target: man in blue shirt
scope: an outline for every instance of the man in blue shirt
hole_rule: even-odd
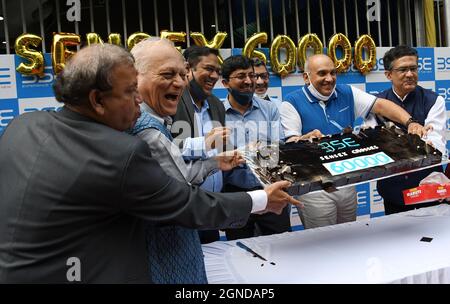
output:
[[[258,58],[254,58],[253,61],[254,66],[256,83],[255,90],[255,95],[260,98],[266,100],[275,104],[279,110],[279,108],[281,105],[281,100],[278,99],[269,95],[268,91],[270,83],[270,75],[266,65],[263,61]]]
[[[242,149],[259,141],[266,144],[277,143],[283,138],[278,108],[272,103],[254,96],[256,77],[252,61],[244,56],[239,55],[227,58],[222,65],[222,83],[229,93],[224,103],[226,114],[226,126],[231,129],[230,143],[236,147]],[[245,227],[238,229],[226,229],[226,235],[228,240],[241,238],[252,237],[258,234],[266,235],[291,231],[289,209],[285,208],[281,215],[272,214],[256,215],[252,216]],[[240,191],[244,189],[261,189],[261,184],[247,166],[242,166],[224,174],[225,191],[230,192]]]
[[[430,128],[432,128],[426,137],[426,141],[430,142],[445,155],[446,153],[446,142],[445,135],[447,120],[445,102],[443,97],[430,90],[425,89],[418,85],[418,54],[416,50],[408,46],[398,46],[391,49],[384,55],[383,59],[386,77],[392,82],[392,87],[378,94],[379,97],[389,99],[406,110],[412,117],[416,121]],[[385,214],[389,214],[411,210],[420,207],[425,207],[439,204],[439,201],[415,205],[405,205],[403,199],[402,191],[419,185],[420,181],[434,171],[442,172],[442,166],[437,166],[432,168],[423,170],[416,172],[378,181],[377,186],[377,190],[384,200]]]
[[[323,136],[322,134],[334,134],[341,133],[345,127],[354,127],[354,121],[359,117],[365,118],[371,113],[380,114],[407,127],[408,132],[422,136],[427,132],[423,126],[410,120],[411,115],[397,105],[388,100],[376,97],[348,85],[336,85],[337,72],[333,62],[328,56],[322,54],[309,57],[305,65],[303,76],[306,85],[300,89],[287,95],[281,107],[281,120],[287,141],[295,141]],[[319,227],[356,220],[357,201],[355,187],[330,193],[323,191],[301,195],[300,199],[304,204],[304,208],[298,208],[300,217],[305,228]]]
[[[189,82],[181,97],[171,130],[172,135],[179,143],[184,159],[188,161],[199,159],[205,159],[216,155],[221,150],[229,135],[230,131],[224,127],[225,123],[225,110],[223,104],[217,97],[212,94],[213,89],[220,76],[220,67],[218,59],[218,50],[205,47],[195,46],[191,46],[184,51],[183,55],[188,64],[187,78]],[[205,179],[201,186],[202,189],[214,192],[221,192],[223,184],[222,179],[222,173],[220,170]],[[213,242],[219,240],[220,236],[218,230],[204,230],[199,232],[200,239],[203,244]]]

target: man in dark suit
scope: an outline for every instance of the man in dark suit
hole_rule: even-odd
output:
[[[133,57],[125,50],[117,46],[104,44],[87,47],[75,54],[57,78],[54,87],[57,100],[66,104],[60,112],[35,112],[22,115],[11,122],[0,139],[0,283],[29,282],[37,283],[56,282],[112,283],[125,282],[148,282],[145,243],[141,220],[162,224],[170,224],[196,228],[217,228],[243,225],[251,212],[266,211],[281,212],[287,201],[297,202],[281,190],[290,183],[273,184],[262,192],[237,193],[228,195],[204,192],[196,187],[176,181],[165,174],[156,160],[152,158],[146,142],[122,132],[133,126],[139,116],[140,97],[137,91],[137,73],[133,65]]]
[[[171,131],[174,138],[178,142],[184,158],[189,161],[208,158],[215,155],[217,151],[221,149],[229,136],[230,129],[225,128],[225,110],[223,104],[217,97],[212,94],[213,89],[220,76],[220,67],[218,59],[218,50],[205,47],[195,46],[191,46],[184,51],[183,55],[188,64],[187,79],[189,80],[188,85],[184,91],[178,106]],[[202,189],[214,192],[221,192],[223,184],[222,172],[219,171],[207,177],[201,186]],[[219,240],[220,236],[218,230],[199,230],[200,239],[203,244],[213,242]]]

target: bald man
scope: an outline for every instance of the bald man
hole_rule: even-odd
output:
[[[383,116],[404,126],[409,132],[421,136],[426,135],[426,129],[421,125],[413,120],[410,114],[394,103],[386,99],[379,98],[346,84],[336,84],[337,72],[333,62],[327,55],[320,54],[308,57],[303,75],[305,86],[289,94],[285,97],[281,107],[281,122],[288,142],[308,139],[325,135],[341,133],[345,127],[353,127],[355,119],[359,117],[366,119],[370,113]],[[352,221],[356,220],[357,201],[355,188],[351,187],[341,191],[337,191],[330,193],[323,191],[303,195],[299,198],[304,204],[304,208],[298,208],[300,217],[305,228],[312,228]]]

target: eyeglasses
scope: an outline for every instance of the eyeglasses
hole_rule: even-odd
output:
[[[211,66],[204,66],[206,67],[201,67],[210,74],[214,73],[215,71],[220,77],[221,73],[221,69],[220,68],[216,68]]]
[[[255,79],[258,80],[256,79],[261,78],[263,80],[267,80],[269,78],[269,74],[267,72],[263,73],[255,74]]]
[[[393,71],[397,72],[401,74],[405,74],[409,71],[411,71],[411,73],[417,73],[418,69],[418,66],[410,66],[408,67],[392,68],[391,71]]]
[[[250,73],[246,74],[242,73],[235,76],[231,76],[227,78],[232,79],[237,79],[241,81],[245,80],[247,77],[251,80],[253,80],[257,79],[256,75],[254,73]]]

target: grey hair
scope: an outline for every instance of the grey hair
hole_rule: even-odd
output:
[[[134,62],[133,56],[122,47],[110,44],[95,44],[86,47],[77,52],[67,63],[65,67],[61,73],[57,75],[53,88],[57,100],[66,104],[75,105],[81,105],[87,102],[89,94],[92,90],[96,89],[102,91],[108,91],[112,89],[111,72],[116,66],[123,65],[129,65],[133,66]]]
[[[152,67],[152,62],[153,48],[159,46],[171,47],[174,48],[174,43],[167,39],[163,39],[151,37],[143,40],[138,43],[132,48],[131,53],[135,59],[135,67],[139,74],[146,74]],[[184,59],[180,52],[180,57],[184,62]]]

